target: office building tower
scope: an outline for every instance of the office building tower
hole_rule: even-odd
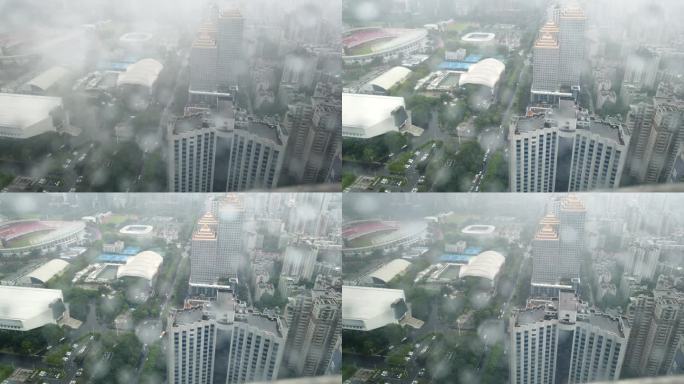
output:
[[[278,318],[272,317],[270,318],[260,314],[250,313],[236,313],[233,326],[229,355],[226,384],[238,384],[274,380],[278,377],[278,373],[283,356],[285,337],[287,330]]]
[[[217,260],[214,269],[219,278],[235,278],[244,261],[243,236],[245,215],[244,212],[244,203],[241,196],[232,194],[215,199],[218,224],[217,234],[218,238],[217,247]]]
[[[237,123],[232,141],[228,166],[227,191],[243,191],[253,189],[269,189],[277,187],[283,163],[288,137],[287,132],[278,125],[265,121],[251,120]]]
[[[514,384],[530,384],[585,383],[603,380],[607,381],[619,379],[630,330],[624,323],[622,319],[585,309],[577,299],[574,292],[560,291],[558,298],[536,306],[520,310],[514,313],[509,322],[509,330],[511,350],[509,355],[510,381]]]
[[[595,189],[608,189],[617,188],[620,184],[630,138],[625,132],[619,120],[610,118],[602,119],[589,115],[586,110],[578,109],[572,100],[560,100],[557,107],[529,116],[522,116],[512,119],[509,135],[509,183],[512,192],[542,192],[585,191]]]
[[[661,83],[652,101],[630,106],[630,111],[627,117],[626,124],[633,139],[630,145],[630,162],[629,173],[638,183],[666,183],[669,179],[682,146],[681,142],[684,137],[684,102],[677,97],[671,84]]]
[[[331,360],[335,346],[341,337],[341,296],[320,295],[314,299],[312,311],[309,317],[306,333],[303,337],[304,340],[300,356],[300,360],[296,368],[297,373],[304,376],[318,376],[323,375]]]
[[[190,96],[195,93],[212,92],[216,90],[217,58],[217,49],[216,42],[214,38],[215,34],[206,31],[200,33],[195,39],[191,47],[189,59],[190,79],[189,90]]]
[[[286,348],[286,366],[298,375],[307,376],[316,376],[324,374],[326,369],[330,363],[336,345],[341,336],[341,298],[339,294],[329,293],[318,293],[304,292],[291,299],[285,310],[285,316],[288,327],[288,332]]]
[[[560,223],[559,229],[560,241],[560,252],[559,275],[561,279],[572,279],[579,278],[582,253],[584,249],[586,208],[583,202],[575,195],[570,195],[561,200],[559,217]]]
[[[654,279],[661,252],[661,246],[652,239],[636,239],[629,248],[628,258],[625,264],[625,273],[633,276],[640,282],[645,279],[650,281]]]
[[[201,307],[195,307],[189,309],[179,310],[171,313],[167,324],[167,372],[168,382],[174,384],[213,384],[214,356],[216,345],[216,324],[203,311]]]
[[[335,84],[320,81],[316,86],[311,104],[301,103],[289,106],[289,110],[285,117],[283,125],[289,134],[289,140],[286,157],[288,176],[299,183],[318,183],[325,182],[329,175],[335,159],[341,147],[341,92]]]
[[[550,20],[540,29],[533,48],[533,78],[531,90],[531,102],[536,103],[543,103],[556,104],[563,99],[576,99],[579,93],[580,85],[580,73],[585,59],[585,31],[586,17],[583,10],[577,7],[561,7],[555,6],[550,13]]]
[[[237,85],[238,78],[241,74],[241,60],[243,56],[243,39],[244,19],[238,9],[224,9],[219,12],[217,23],[217,51],[218,55],[217,74],[217,80],[219,87],[233,87]]]
[[[656,376],[666,374],[672,365],[679,343],[684,337],[684,294],[675,288],[671,279],[667,276],[661,275],[653,292],[644,292],[632,298],[628,310],[628,317],[633,330],[629,345],[627,358],[631,373],[643,376]]]
[[[171,120],[168,125],[166,138],[168,143],[170,158],[167,164],[169,190],[175,192],[205,192],[240,191],[254,189],[269,189],[277,186],[283,163],[288,137],[287,132],[277,124],[251,118],[242,114],[236,117],[232,102],[228,100],[218,101],[219,109],[213,113],[207,108]]]
[[[535,93],[542,91],[549,92],[554,92],[559,89],[558,76],[558,69],[560,54],[560,50],[557,39],[557,34],[558,28],[553,22],[549,22],[543,28],[533,47],[533,58],[534,62],[533,71],[532,92]]]
[[[574,194],[557,199],[553,199],[547,208],[550,213],[543,217],[539,224],[539,228],[532,242],[533,268],[531,282],[531,296],[544,298],[557,297],[561,290],[579,290],[581,257],[584,247],[586,207]]]
[[[559,31],[560,58],[559,63],[559,80],[561,85],[573,88],[579,89],[580,79],[580,73],[584,63],[585,53],[585,31],[586,17],[582,9],[575,6],[560,9],[560,14],[558,19]]]
[[[167,128],[167,139],[170,157],[167,163],[169,190],[173,192],[209,192],[213,190],[214,168],[214,162],[216,147],[216,130],[210,118],[203,114],[193,114],[172,119]]]
[[[632,53],[628,55],[625,65],[625,71],[623,79],[623,83],[631,84],[639,89],[654,89],[659,69],[660,61],[660,55],[653,50],[645,47],[640,47]]]
[[[216,233],[207,224],[203,224],[192,236],[191,240],[190,263],[191,268],[190,279],[190,286],[194,283],[207,284],[211,284],[216,282],[217,277],[215,265],[217,261],[217,240]]]
[[[308,242],[301,241],[295,244],[292,244],[287,247],[284,254],[282,270],[281,274],[307,280],[308,281],[312,280],[315,264],[318,252],[318,248],[314,245]]]
[[[557,268],[560,257],[560,243],[557,229],[551,225],[547,224],[540,227],[532,242],[533,269],[531,283],[533,287],[532,293],[536,295],[541,295],[534,286],[551,285],[558,283],[559,279],[557,272]]]

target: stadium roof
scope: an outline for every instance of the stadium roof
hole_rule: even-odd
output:
[[[149,280],[153,279],[163,261],[163,258],[155,252],[151,251],[144,251],[128,259],[126,263],[120,267],[117,272],[117,278],[126,277],[140,277]]]
[[[471,65],[466,73],[459,78],[459,87],[467,84],[483,85],[494,89],[505,69],[505,64],[496,59],[488,58]]]
[[[159,74],[163,68],[163,65],[159,62],[153,59],[143,59],[129,66],[124,73],[120,74],[117,83],[118,86],[125,85],[137,85],[151,87],[157,79]]]
[[[369,275],[371,278],[382,281],[383,283],[387,283],[397,276],[403,273],[410,267],[411,263],[403,259],[395,259],[382,266]]]
[[[397,324],[405,312],[402,311],[396,312],[392,305],[401,301],[405,302],[405,295],[403,290],[354,286],[342,286],[342,311],[343,323],[358,322],[362,322],[365,332],[382,327],[389,324]]]
[[[55,66],[43,72],[28,82],[27,85],[44,91],[48,89],[53,86],[64,78],[69,72],[64,67]]]
[[[0,127],[5,126],[9,127],[24,128],[29,127],[47,118],[54,109],[62,106],[62,98],[53,97],[18,94],[0,93]]]
[[[362,129],[370,128],[378,125],[389,119],[394,111],[405,106],[404,98],[400,97],[360,94],[343,93],[342,98],[342,121],[343,127],[354,127]],[[398,128],[392,124],[386,124],[387,126],[377,135],[391,131],[398,131]]]
[[[400,66],[396,66],[385,72],[379,76],[369,82],[369,84],[386,92],[394,86],[406,80],[412,72],[410,69]]]
[[[0,319],[27,320],[41,316],[51,304],[58,300],[63,300],[62,290],[35,288],[12,286],[6,286],[2,285],[0,288]]]
[[[66,269],[69,265],[69,263],[63,260],[59,259],[52,259],[31,272],[26,276],[32,280],[36,280],[44,284],[52,278],[60,273]]]
[[[501,267],[505,261],[505,257],[499,253],[494,251],[486,251],[470,259],[467,265],[461,268],[459,275],[460,278],[469,277],[479,277],[488,279],[493,281],[498,274]]]

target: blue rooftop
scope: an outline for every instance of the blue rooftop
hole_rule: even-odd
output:
[[[482,252],[482,248],[478,247],[468,247],[464,250],[464,254],[469,255],[477,255],[481,253]]]
[[[130,246],[126,247],[121,251],[121,254],[126,255],[135,255],[139,253],[140,253],[141,249],[140,247]]]
[[[442,70],[466,71],[467,71],[471,64],[472,63],[468,63],[459,61],[445,61],[440,64],[438,68]]]
[[[448,254],[443,254],[439,259],[439,261],[443,262],[462,263],[466,263],[473,257],[472,255],[458,254],[450,254],[446,253]]]
[[[481,55],[471,54],[464,58],[466,59],[462,60],[467,63],[476,63],[480,61],[481,61],[482,57]]]
[[[120,263],[125,263],[129,257],[129,255],[118,254],[104,253],[99,256],[98,255],[97,261],[101,262]]]

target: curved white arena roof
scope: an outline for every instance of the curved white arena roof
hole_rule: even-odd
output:
[[[143,59],[129,66],[124,73],[120,74],[117,81],[117,86],[128,85],[137,85],[151,87],[157,79],[159,74],[163,68],[163,65],[156,60],[147,58],[149,59]]]
[[[117,278],[126,277],[137,277],[144,278],[148,280],[152,280],[156,274],[163,261],[163,258],[155,252],[151,251],[145,251],[127,259],[126,264],[120,266],[117,272]]]
[[[405,108],[405,102],[403,97],[384,96],[376,95],[362,94],[342,93],[342,114],[343,136],[347,136],[346,131],[354,131],[363,132],[363,135],[356,137],[369,138],[393,131],[398,132],[392,113],[399,108]]]
[[[405,306],[405,295],[403,290],[367,287],[359,286],[342,286],[342,312],[343,328],[368,331],[382,327],[389,324],[398,324],[401,318],[404,314],[401,310],[397,311],[391,305],[403,301]]]
[[[53,277],[60,273],[68,267],[69,263],[63,260],[59,259],[53,259],[37,268],[27,275],[27,277],[33,280],[36,280],[42,283],[46,283],[48,281]]]
[[[58,301],[63,301],[62,290],[10,286],[0,286],[0,321],[0,329],[17,329],[25,331],[37,328],[47,324],[56,324],[55,315],[50,305]]]
[[[483,85],[491,88],[495,87],[505,69],[505,64],[498,60],[492,58],[488,58],[471,65],[466,73],[460,76],[459,83],[459,87],[468,84]]]
[[[370,277],[383,282],[383,283],[387,283],[397,276],[405,272],[409,268],[411,264],[409,261],[402,259],[395,259],[382,266],[369,275]]]
[[[474,257],[469,260],[468,264],[460,269],[459,276],[460,278],[469,277],[476,277],[485,278],[493,281],[496,277],[505,261],[505,257],[499,253],[494,251],[485,251]]]
[[[58,97],[53,97],[32,95],[0,93],[0,126],[16,127],[20,129],[24,129],[33,125],[49,117],[53,110],[62,106],[62,99]]]
[[[372,86],[387,91],[395,85],[400,83],[404,81],[408,78],[412,71],[410,69],[400,66],[396,66],[385,72],[368,83]]]

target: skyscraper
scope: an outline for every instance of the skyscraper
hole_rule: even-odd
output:
[[[215,283],[217,278],[216,274],[215,265],[217,257],[217,240],[216,233],[207,224],[203,224],[193,235],[191,241],[190,263],[191,267],[190,280],[190,286],[194,283],[209,284]]]
[[[244,227],[244,204],[242,198],[237,195],[232,194],[218,198],[214,201],[218,218],[218,227],[217,232],[218,236],[217,261],[214,267],[217,274],[220,278],[232,278],[236,277],[239,269],[244,261],[243,243],[242,239]]]
[[[287,331],[278,318],[268,318],[261,314],[242,313],[236,314],[232,334],[228,364],[228,373],[226,384],[239,384],[252,382],[276,380],[278,373],[282,359]]]
[[[584,309],[573,292],[561,291],[557,299],[537,306],[520,310],[514,313],[509,322],[509,332],[511,345],[510,360],[510,379],[512,384],[529,384],[584,383],[602,380],[615,380],[619,378],[625,355],[626,346],[630,331],[623,319]]]
[[[208,24],[203,28],[214,28],[213,32],[208,30],[200,32],[192,44],[189,59],[190,78],[189,91],[191,100],[193,94],[199,92],[212,92],[216,90],[217,62],[217,48],[215,38],[215,26]]]
[[[580,109],[570,100],[560,100],[558,106],[535,115],[517,117],[512,120],[509,132],[509,184],[512,192],[528,192],[583,191],[600,188],[605,189],[617,188],[620,184],[630,138],[625,132],[620,120],[609,118],[603,119],[589,115],[586,110]]]
[[[632,373],[647,376],[654,376],[666,374],[672,363],[680,340],[684,338],[684,294],[676,289],[673,285],[673,281],[667,276],[663,275],[659,278],[654,292],[643,292],[632,298],[628,310],[628,315],[633,332],[629,342],[628,353],[629,368]]]
[[[290,135],[286,157],[288,176],[300,183],[320,183],[325,181],[329,174],[336,155],[341,146],[341,106],[340,93],[334,84],[323,82],[319,82],[316,86],[311,104],[301,103],[289,106],[289,110],[285,117],[283,124]]]
[[[285,311],[288,330],[285,365],[298,375],[311,376],[322,375],[329,364],[337,342],[341,337],[341,298],[339,294],[327,293],[318,293],[304,292],[291,299]]]
[[[560,56],[560,50],[557,39],[558,28],[554,22],[548,22],[540,31],[540,35],[533,47],[533,58],[534,62],[533,71],[532,92],[535,93],[540,91],[553,92],[557,91],[559,87],[558,80],[558,68]]]
[[[243,38],[244,20],[239,10],[235,9],[222,9],[219,13],[217,21],[217,46],[218,50],[217,81],[220,87],[231,87],[237,85],[238,78],[241,73],[241,60],[243,57]]]
[[[562,86],[579,89],[580,81],[580,73],[584,62],[585,54],[585,31],[586,17],[583,10],[576,6],[572,6],[561,9],[558,17],[560,54],[559,65],[559,81]]]
[[[286,249],[283,258],[283,264],[281,274],[311,281],[318,252],[318,248],[312,244],[307,242],[300,242],[298,243],[289,245]]]
[[[203,311],[200,306],[188,309],[175,311],[169,317],[167,329],[167,372],[168,382],[172,384],[213,384],[214,354],[216,346],[216,324]]]
[[[570,195],[561,200],[560,212],[559,217],[560,221],[560,225],[559,229],[561,254],[558,273],[561,279],[574,279],[579,278],[582,253],[584,249],[586,208],[583,202],[575,195]]]
[[[533,268],[531,282],[531,295],[535,297],[557,297],[561,290],[577,289],[579,284],[581,259],[584,246],[586,209],[583,202],[574,195],[569,195],[557,200],[553,200],[549,208],[549,213],[541,219],[538,230],[532,241]]]
[[[214,162],[216,147],[216,132],[211,120],[205,114],[193,114],[188,116],[177,117],[170,122],[167,129],[167,139],[170,157],[167,163],[169,190],[173,192],[209,192],[213,190],[214,174]]]
[[[237,191],[275,188],[278,184],[288,140],[287,131],[276,123],[254,119],[241,115],[236,120],[232,102],[227,100],[218,101],[219,110],[211,112],[209,108],[202,108],[197,112],[193,112],[171,120],[167,128],[167,140],[170,157],[167,163],[169,190],[175,192],[208,192]]]
[[[586,16],[581,8],[573,6],[561,8],[557,6],[550,13],[550,20],[540,30],[533,49],[533,80],[531,90],[531,102],[536,103],[547,103],[556,104],[562,99],[577,98],[580,86],[580,73],[585,59],[585,32]]]

